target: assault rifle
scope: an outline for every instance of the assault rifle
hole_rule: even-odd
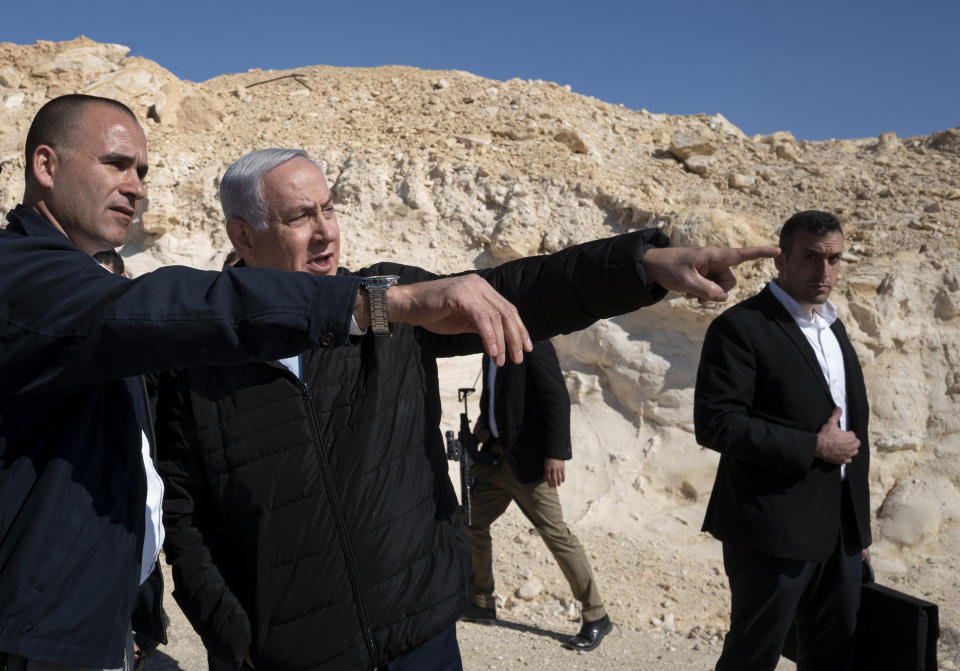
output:
[[[460,428],[455,439],[453,430],[449,430],[445,432],[447,447],[447,458],[452,461],[460,461],[460,476],[462,508],[467,526],[472,525],[472,506],[473,466],[478,463],[495,463],[495,459],[491,459],[489,455],[479,453],[478,448],[479,442],[472,430],[468,415],[468,404],[467,399],[470,394],[477,391],[473,388],[458,388],[458,401],[464,402],[464,410],[460,415]]]

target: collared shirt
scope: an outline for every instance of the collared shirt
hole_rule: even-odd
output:
[[[278,362],[287,368],[302,381],[302,355],[297,355],[287,358],[278,360]]]
[[[141,427],[141,449],[147,488],[145,506],[145,521],[144,536],[141,557],[141,570],[139,582],[142,585],[154,570],[165,537],[165,533],[162,520],[162,505],[164,489],[164,484],[156,470],[150,454],[150,443],[145,431]],[[98,263],[106,271],[112,273],[110,269],[103,265]]]
[[[155,469],[153,461],[150,456],[150,447],[148,437],[142,429],[142,454],[147,485],[145,517],[145,530],[141,561],[140,585],[146,580],[154,569],[164,540],[165,534],[162,522],[162,504],[164,488],[163,482]]]
[[[772,280],[769,285],[772,293],[789,313],[811,346],[814,352],[830,391],[834,403],[843,410],[838,424],[843,431],[848,430],[848,416],[844,361],[839,342],[830,327],[837,318],[836,307],[829,301],[815,307],[813,316],[777,284],[776,280]],[[841,478],[845,477],[845,465],[841,465]]]
[[[287,368],[302,381],[303,380],[302,367],[302,353],[294,356],[278,360],[278,362]],[[360,329],[356,321],[355,317],[351,316],[351,323],[349,333],[350,336],[358,337],[366,334],[367,329]]]
[[[494,406],[495,387],[495,383],[497,371],[497,365],[491,360],[489,363],[486,380],[487,388],[489,393],[488,416],[488,422],[491,435],[495,438],[499,438],[499,434],[496,421]]]

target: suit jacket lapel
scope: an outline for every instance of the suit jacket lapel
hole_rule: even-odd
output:
[[[855,373],[859,368],[858,358],[846,334],[845,328],[838,318],[830,327],[837,338],[842,352],[844,364],[848,419],[848,429],[855,430],[861,427],[855,426],[855,421],[860,415],[862,398],[860,392],[862,387]]]
[[[489,394],[495,391],[488,388],[488,368],[491,363],[489,358],[485,353],[482,357],[481,374],[482,378],[481,383],[480,412],[484,416],[489,405]]]
[[[786,309],[767,287],[763,290],[771,316],[775,322],[783,331],[799,352],[819,383],[821,388],[833,402],[829,386],[814,352],[809,342],[793,318]]]

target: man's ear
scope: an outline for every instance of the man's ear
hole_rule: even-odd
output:
[[[48,145],[40,145],[35,149],[31,158],[33,179],[42,187],[46,189],[52,188],[55,175],[59,165],[60,159],[54,148]]]
[[[775,266],[778,272],[782,272],[785,262],[785,253],[781,250],[780,254],[777,255],[774,259]]]
[[[237,252],[246,260],[252,255],[255,247],[253,232],[247,223],[243,220],[235,217],[227,221],[226,225],[228,236]]]

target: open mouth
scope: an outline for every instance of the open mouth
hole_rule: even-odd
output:
[[[333,254],[329,252],[322,254],[310,258],[307,262],[307,266],[312,272],[319,273],[328,273],[332,270],[333,264]]]

